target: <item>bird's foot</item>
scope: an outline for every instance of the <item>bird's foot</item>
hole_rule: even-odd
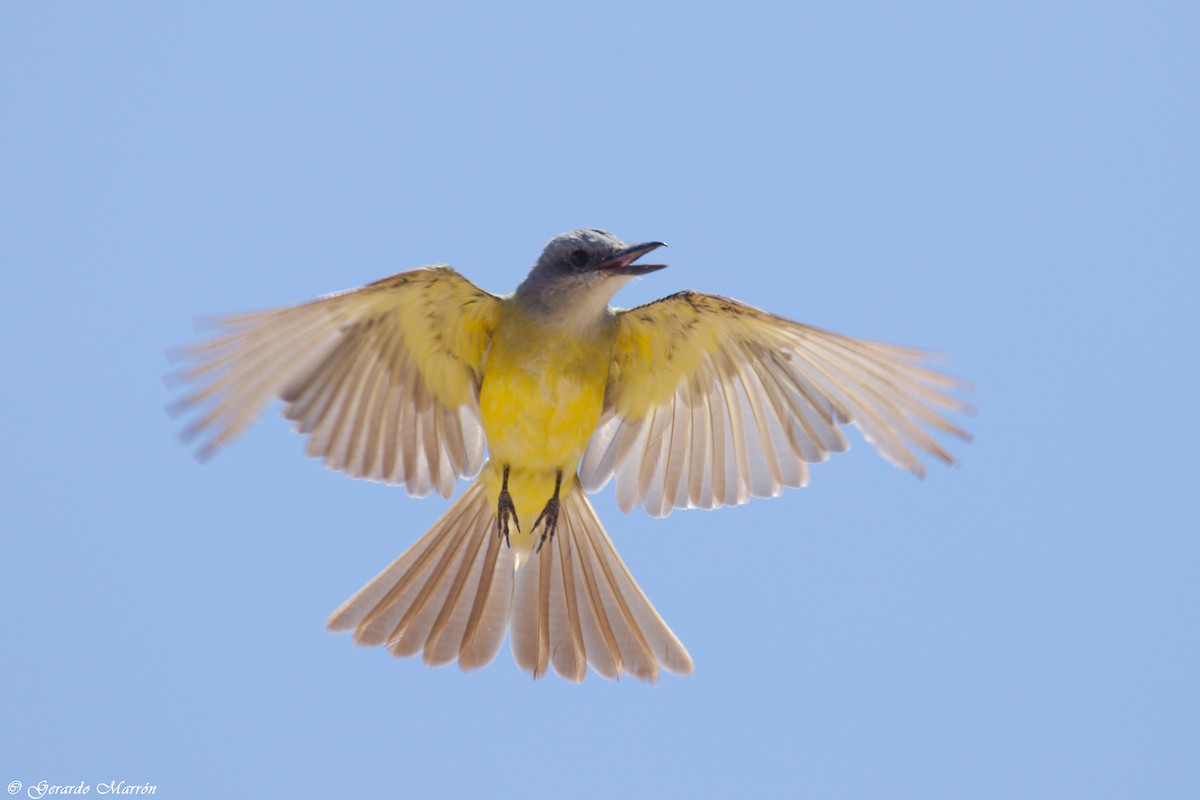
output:
[[[553,537],[557,529],[557,524],[561,506],[559,497],[562,477],[561,471],[556,476],[556,482],[554,494],[540,513],[531,530],[531,534],[536,533],[540,523],[542,527],[542,533],[535,551],[539,552],[545,542]]]
[[[555,534],[561,505],[559,498],[555,497],[548,501],[546,505],[535,522],[532,531],[536,532],[539,524],[544,523],[543,530],[537,546],[537,552],[540,552],[542,545]]]
[[[506,545],[511,547],[509,536],[510,529],[509,525],[510,521],[519,533],[520,531],[519,521],[508,487],[509,467],[504,467],[502,486],[498,501],[497,518],[497,535],[503,537]]]

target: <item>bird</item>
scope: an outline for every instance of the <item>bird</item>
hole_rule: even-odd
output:
[[[307,454],[350,476],[404,486],[411,495],[451,497],[460,478],[471,482],[429,531],[329,616],[329,630],[352,633],[355,645],[386,647],[393,655],[474,670],[494,661],[507,634],[516,664],[536,679],[550,671],[577,683],[591,670],[609,680],[625,675],[652,682],[664,671],[684,675],[694,671],[691,656],[633,579],[586,495],[615,480],[616,502],[626,513],[637,506],[660,518],[679,508],[713,509],[807,485],[810,466],[849,448],[844,428],[854,425],[888,462],[922,476],[924,456],[954,465],[956,459],[934,436],[971,437],[950,415],[973,410],[960,396],[970,386],[930,365],[929,351],[844,336],[768,313],[728,297],[686,290],[626,311],[609,306],[619,288],[666,265],[641,260],[666,245],[658,240],[628,245],[611,233],[589,227],[554,236],[513,294],[485,292],[446,264],[418,268],[296,306],[218,318],[213,336],[184,349],[176,378],[189,388],[170,410],[195,415],[180,434],[202,460],[240,435],[276,397],[295,430],[307,436]]]

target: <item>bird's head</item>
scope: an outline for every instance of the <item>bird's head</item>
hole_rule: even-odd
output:
[[[593,316],[605,313],[609,302],[617,290],[634,277],[664,268],[665,264],[638,264],[638,258],[666,245],[656,241],[628,245],[612,234],[598,229],[579,229],[555,237],[545,246],[539,259],[517,291],[517,295],[533,309],[547,314]]]
[[[565,276],[593,276],[600,279],[605,279],[622,276],[630,277],[644,274],[664,268],[666,264],[643,264],[635,263],[639,257],[666,245],[661,242],[647,242],[628,246],[613,234],[597,229],[581,229],[556,236],[546,245],[531,274],[536,273],[555,274]]]

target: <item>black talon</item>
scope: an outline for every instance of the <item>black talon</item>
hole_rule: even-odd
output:
[[[503,537],[506,545],[511,548],[509,537],[509,524],[510,518],[515,526],[517,531],[520,532],[519,522],[511,496],[508,490],[508,483],[510,467],[505,466],[503,471],[502,486],[498,502],[497,525],[497,535]]]
[[[559,470],[556,474],[556,483],[554,493],[552,497],[545,506],[532,527],[531,532],[536,531],[539,524],[545,522],[542,533],[535,551],[540,553],[542,546],[548,538],[552,538],[557,528],[557,523],[561,505],[559,498],[563,473]]]

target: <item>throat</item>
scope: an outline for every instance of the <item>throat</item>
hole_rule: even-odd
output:
[[[546,327],[583,335],[604,327],[613,319],[609,304],[616,291],[625,281],[605,278],[589,285],[542,285],[531,291],[518,291],[515,300],[522,310],[529,318]]]

